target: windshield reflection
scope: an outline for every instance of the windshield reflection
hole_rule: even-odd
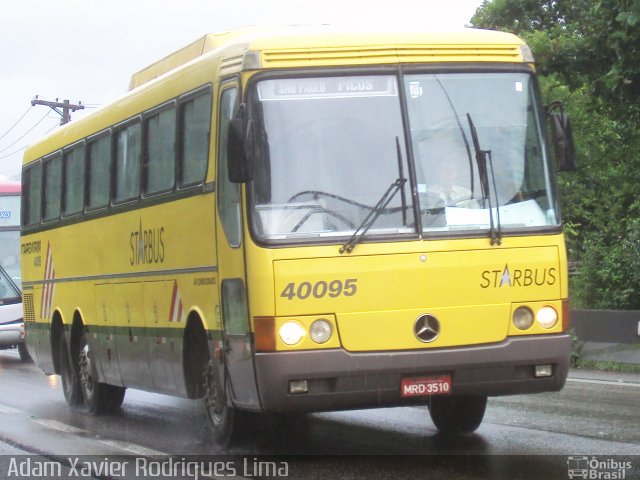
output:
[[[427,233],[489,230],[492,216],[501,220],[503,230],[554,226],[558,224],[534,86],[528,73],[477,73],[418,74],[404,76],[402,91],[394,75],[345,76],[263,80],[256,84],[251,111],[257,138],[254,181],[250,185],[252,229],[256,237],[264,241],[316,241],[351,237],[374,209],[377,202],[396,179],[406,177],[411,181],[380,211],[366,238],[394,235],[419,235],[418,226]],[[480,145],[490,153],[491,199],[482,188],[467,117],[473,117]],[[407,110],[409,140],[405,132],[402,110]]]
[[[397,82],[393,76],[363,77],[330,77],[318,79],[269,80],[258,83],[258,94],[266,148],[261,149],[265,153],[258,158],[252,190],[255,212],[253,216],[255,230],[260,237],[270,239],[318,236],[350,236],[372,210],[380,198],[399,174],[396,138],[404,138]],[[370,233],[396,233],[403,228],[402,195],[396,195],[381,213]],[[403,169],[407,172],[406,155],[403,151]]]
[[[522,73],[458,73],[431,75],[410,75],[405,78],[418,190],[423,214],[424,231],[488,228],[492,214],[488,209],[493,205],[500,209],[492,215],[501,217],[502,228],[541,227],[558,223],[544,149],[536,100],[529,75]],[[479,143],[491,159],[487,164],[486,176],[479,175],[469,118],[473,118]]]

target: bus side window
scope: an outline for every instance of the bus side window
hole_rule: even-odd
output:
[[[60,153],[57,153],[48,159],[44,159],[44,209],[43,213],[44,221],[51,221],[59,218],[61,211],[61,205],[62,157]]]
[[[107,206],[109,202],[110,192],[110,188],[111,140],[111,136],[107,134],[90,143],[88,147],[88,185],[87,210],[93,210]]]
[[[115,133],[115,186],[114,199],[116,203],[137,199],[140,193],[141,163],[141,127],[140,123],[134,123]]]
[[[145,194],[151,194],[165,192],[173,189],[175,181],[175,151],[176,119],[175,108],[171,107],[149,117],[145,121]]]
[[[73,149],[64,153],[64,203],[63,212],[65,216],[81,213],[83,209],[84,205],[85,165],[84,159],[85,153],[85,148],[83,144]]]
[[[23,189],[24,189],[22,214],[22,226],[28,226],[39,224],[41,217],[42,166],[42,162],[37,162],[23,171]]]
[[[206,175],[208,160],[211,116],[211,91],[207,92],[182,103],[180,107],[180,123],[181,127],[180,150],[180,187],[203,183]]]

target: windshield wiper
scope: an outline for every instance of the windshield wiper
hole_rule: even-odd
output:
[[[407,225],[407,215],[406,208],[407,210],[406,193],[404,185],[406,179],[400,187],[401,193],[402,223],[403,227]],[[403,166],[403,160],[399,138],[397,135],[395,138],[396,144],[396,148],[398,164],[399,179],[404,179]]]
[[[364,236],[396,194],[402,189],[407,180],[406,178],[398,178],[393,182],[382,196],[376,205],[371,209],[369,213],[364,219],[347,242],[340,248],[339,253],[350,253],[355,247],[362,240]]]
[[[467,113],[467,118],[469,125],[475,152],[476,161],[480,178],[483,201],[486,199],[488,203],[490,224],[490,241],[491,245],[500,245],[502,240],[499,205],[498,195],[493,166],[492,161],[491,150],[482,150],[480,146],[478,135],[472,119],[469,113]],[[496,223],[494,221],[489,180],[489,174],[487,164],[489,164],[496,203]]]

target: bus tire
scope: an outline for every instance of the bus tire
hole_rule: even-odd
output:
[[[468,434],[474,432],[480,425],[483,419],[486,407],[487,400],[487,396],[435,396],[430,399],[429,409],[432,420],[439,432],[446,435],[451,435]]]
[[[81,334],[78,354],[77,356],[80,381],[82,395],[86,407],[89,412],[95,415],[113,413],[119,409],[123,402],[126,388],[103,383],[97,381],[97,377],[95,364],[90,346],[87,340],[86,330],[83,329]]]
[[[76,408],[84,404],[79,377],[72,365],[66,340],[64,334],[60,333],[58,341],[59,365],[59,371],[61,378],[61,384],[64,396],[67,403],[71,408]]]
[[[25,342],[24,343],[18,344],[18,351],[20,359],[23,362],[32,362],[32,358],[29,353]]]
[[[208,361],[205,366],[203,375],[204,379],[203,384],[205,411],[208,423],[211,429],[213,441],[219,446],[226,447],[236,442],[242,435],[244,428],[244,412],[227,405],[226,396],[225,392],[217,375],[212,361]]]

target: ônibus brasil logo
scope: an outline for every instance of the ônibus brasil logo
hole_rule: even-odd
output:
[[[578,478],[583,479],[606,480],[623,480],[627,479],[627,470],[632,470],[632,463],[629,461],[620,460],[612,458],[608,458],[605,460],[601,460],[595,457],[581,456],[569,456],[567,460],[568,477],[571,479]]]

